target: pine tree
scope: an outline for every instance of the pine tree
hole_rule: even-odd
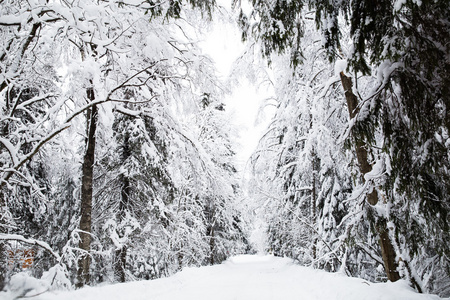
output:
[[[418,291],[425,289],[442,292],[443,283],[433,286],[430,282],[420,282],[428,275],[448,278],[444,270],[448,269],[448,247],[442,238],[448,236],[448,156],[448,146],[444,141],[448,134],[448,80],[448,46],[442,43],[449,38],[449,28],[445,21],[450,9],[443,1],[406,2],[378,1],[325,1],[309,1],[311,12],[302,15],[300,10],[290,11],[288,16],[282,13],[292,6],[303,7],[302,2],[254,2],[251,16],[259,16],[255,20],[241,14],[241,24],[244,38],[249,38],[251,33],[256,41],[261,41],[263,54],[270,60],[274,54],[288,52],[293,67],[302,68],[301,61],[293,54],[302,53],[307,44],[301,42],[304,31],[300,30],[301,18],[315,15],[315,20],[324,37],[323,49],[332,63],[338,58],[348,59],[348,70],[340,69],[351,122],[351,137],[348,144],[354,149],[358,165],[359,183],[364,184],[367,201],[361,206],[370,223],[367,230],[379,236],[386,273],[391,280],[396,280],[400,276],[407,278]],[[424,257],[441,257],[430,264],[440,270],[433,275],[425,270]],[[417,230],[412,215],[419,215],[429,232]],[[347,27],[353,43],[351,51],[347,50]],[[389,214],[379,214],[378,206],[389,207]],[[424,237],[431,232],[436,237],[430,245]],[[273,37],[268,36],[265,32],[280,32]],[[378,78],[361,77],[365,74],[374,74]],[[441,256],[430,248],[440,249]],[[368,255],[372,250],[362,247]],[[356,74],[351,79],[348,72]],[[378,262],[376,255],[370,254]],[[348,29],[345,20],[351,25]]]

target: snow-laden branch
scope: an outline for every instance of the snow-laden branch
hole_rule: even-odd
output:
[[[77,116],[83,112],[87,109],[95,105],[97,105],[112,101],[117,102],[122,102],[126,101],[129,102],[126,100],[119,100],[113,99],[111,98],[116,91],[122,88],[127,87],[128,87],[128,83],[134,78],[155,66],[159,61],[158,61],[143,69],[137,72],[126,79],[120,84],[113,88],[104,99],[94,100],[83,106],[66,119],[65,123],[69,123],[70,122]],[[151,101],[155,96],[149,100],[147,101]]]
[[[3,144],[9,153],[9,154],[14,165],[16,165],[18,162],[16,152],[16,150],[14,146],[9,140],[2,138],[0,138],[0,143]]]
[[[339,258],[335,252],[337,251],[337,248],[333,250],[329,244],[323,239],[321,234],[317,231],[315,227],[311,225],[309,221],[305,220],[299,216],[292,210],[288,208],[288,209],[298,221],[305,225],[309,228],[315,233],[317,238],[321,240],[324,244],[330,251],[331,252],[326,255],[331,254],[332,254],[337,260],[340,264],[342,264],[342,260]],[[345,270],[348,276],[351,276],[351,274],[348,274],[348,270],[346,268]]]
[[[62,260],[59,254],[57,253],[45,242],[33,239],[23,237],[22,235],[12,234],[6,234],[0,233],[0,240],[9,241],[15,241],[31,245],[35,245],[40,247],[47,251],[48,252],[53,256],[54,256],[58,263]]]
[[[11,157],[13,165],[10,169],[18,170],[36,154],[44,145],[55,137],[60,133],[71,126],[70,123],[73,119],[91,107],[108,102],[114,101],[115,102],[125,102],[121,100],[116,100],[111,98],[114,94],[118,90],[128,86],[131,80],[132,80],[141,74],[152,68],[162,60],[153,63],[150,65],[138,71],[124,80],[123,82],[112,89],[104,99],[99,99],[91,102],[79,108],[75,111],[63,122],[61,126],[42,138],[33,148],[29,153],[19,158],[16,149],[11,142],[5,139],[0,139],[0,143],[6,147]],[[33,98],[28,101],[19,105],[23,108],[26,106],[54,95],[50,94],[45,94],[45,95]],[[15,172],[9,171],[10,172],[5,172],[0,180],[0,187],[3,187]],[[146,101],[148,102],[152,100],[157,96],[155,96]]]
[[[21,167],[33,157],[40,149],[43,146],[61,132],[70,127],[71,126],[67,124],[55,130],[42,139],[41,141],[34,146],[32,151],[26,155],[18,162],[14,164],[13,169],[17,170]],[[0,182],[0,188],[4,186],[5,182],[9,180],[10,178],[14,173],[15,172],[6,172]]]
[[[20,109],[24,110],[26,109],[25,107],[35,103],[36,102],[41,101],[47,99],[51,97],[55,97],[56,95],[52,93],[48,93],[34,97],[29,100],[23,102],[19,104],[17,104],[17,103],[19,100],[21,94],[18,95],[17,98],[18,99],[14,107],[11,111],[10,114],[11,118],[14,113],[16,109]]]

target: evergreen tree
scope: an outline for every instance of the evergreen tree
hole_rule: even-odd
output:
[[[317,27],[322,31],[324,39],[323,47],[331,63],[340,57],[348,60],[348,69],[339,69],[351,120],[351,137],[348,144],[355,150],[358,169],[352,169],[362,175],[358,180],[364,187],[367,202],[361,203],[364,214],[370,222],[369,231],[377,235],[381,243],[382,256],[388,278],[395,281],[400,275],[408,279],[417,290],[431,290],[445,294],[445,283],[422,282],[428,276],[436,278],[448,278],[444,270],[448,269],[448,245],[444,241],[448,236],[448,163],[448,146],[444,141],[448,134],[448,71],[448,46],[442,45],[449,35],[449,27],[445,20],[450,10],[445,1],[405,2],[381,1],[312,1],[308,3],[312,11],[302,15],[300,8],[304,6],[301,1],[288,2],[278,1],[272,2],[254,1],[250,19],[242,13],[240,21],[244,39],[252,35],[256,41],[261,41],[263,54],[270,59],[274,53],[287,52],[291,59],[291,65],[299,69],[303,67],[295,54],[301,54],[308,44],[303,42],[302,17],[308,18],[314,14]],[[346,20],[350,23],[349,33],[353,44],[351,50],[346,48]],[[416,222],[419,218],[431,231],[420,231]],[[432,232],[434,237],[431,247],[426,236]],[[367,77],[359,78],[361,74],[375,74],[377,79]],[[350,78],[344,71],[354,72],[355,78]],[[436,267],[434,274],[424,265]],[[437,255],[431,248],[437,249],[443,255]],[[283,33],[271,36],[267,32]],[[370,249],[363,248],[366,253],[371,253]],[[290,10],[293,5],[298,9]],[[441,257],[435,260],[431,257]]]
[[[253,165],[256,177],[260,183],[260,191],[256,191],[256,195],[265,206],[263,213],[268,216],[268,249],[277,255],[291,257],[302,263],[334,271],[344,268],[348,273],[352,274],[348,268],[349,261],[343,262],[347,247],[345,243],[348,234],[347,223],[341,223],[349,211],[349,205],[343,201],[352,194],[354,186],[349,170],[351,163],[349,152],[342,148],[341,140],[342,130],[347,121],[346,114],[336,97],[340,92],[333,81],[328,80],[334,71],[327,62],[324,54],[320,52],[320,45],[314,42],[321,39],[314,29],[312,20],[304,19],[305,31],[304,38],[310,41],[303,51],[305,58],[303,68],[299,68],[293,72],[289,67],[290,59],[288,55],[273,58],[271,65],[277,79],[273,83],[274,97],[277,102],[277,110],[269,127],[253,156]]]

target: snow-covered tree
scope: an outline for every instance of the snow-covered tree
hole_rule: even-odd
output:
[[[286,255],[306,264],[336,271],[341,267],[345,249],[343,235],[347,233],[345,224],[340,224],[343,218],[348,212],[348,205],[343,201],[352,194],[353,186],[350,170],[351,161],[348,151],[343,149],[342,139],[343,129],[347,121],[346,113],[337,97],[340,93],[336,78],[332,80],[334,70],[328,63],[319,43],[321,37],[315,32],[312,21],[305,18],[302,25],[305,27],[304,38],[309,41],[303,52],[304,62],[301,68],[291,71],[289,56],[273,57],[271,64],[273,71],[272,79],[274,94],[273,98],[277,101],[277,110],[253,157],[253,168],[260,187],[255,196],[260,197],[265,208],[261,212],[268,217],[268,249],[278,255]]]
[[[200,135],[182,124],[200,110],[198,101],[204,93],[221,97],[211,60],[202,54],[197,44],[196,28],[212,15],[215,2],[164,1],[156,3],[126,1],[104,2],[81,1],[70,2],[2,1],[0,21],[2,38],[1,57],[1,156],[2,260],[7,261],[3,241],[14,237],[5,233],[19,233],[50,241],[52,246],[63,252],[62,258],[40,242],[61,263],[66,263],[72,273],[78,268],[77,286],[105,280],[108,275],[94,272],[110,271],[118,282],[131,278],[151,278],[167,275],[186,265],[220,261],[241,247],[237,212],[232,207],[238,193],[234,179],[228,180],[227,176],[232,174],[231,151],[215,164],[212,159],[214,150],[205,150],[213,136],[208,136],[202,144]],[[31,219],[42,220],[31,233],[30,227],[14,227],[12,220],[29,210]],[[224,212],[208,211],[211,207],[218,210],[223,206],[230,208]],[[62,216],[64,206],[70,204],[71,211]],[[230,142],[218,139],[217,147]],[[1,283],[5,282],[6,272],[2,270]],[[64,155],[70,155],[74,158],[64,160]],[[58,151],[70,144],[70,149]],[[220,177],[220,184],[213,181]]]
[[[246,249],[245,238],[243,231],[245,226],[243,225],[241,212],[237,211],[237,203],[242,197],[242,193],[241,188],[238,182],[237,171],[235,164],[235,155],[234,144],[232,139],[236,137],[236,133],[230,125],[230,121],[227,117],[225,104],[217,100],[214,95],[206,93],[202,95],[201,104],[201,110],[196,119],[198,126],[198,138],[207,155],[210,157],[212,172],[209,176],[209,185],[203,196],[204,198],[203,208],[206,227],[206,234],[209,240],[209,257],[208,259],[210,264],[220,263],[229,256],[236,253],[241,253]]]
[[[378,263],[383,262],[387,278],[394,281],[401,277],[407,278],[418,291],[425,289],[448,294],[444,278],[448,278],[448,246],[444,241],[448,236],[448,142],[448,102],[447,76],[444,70],[447,66],[448,46],[442,46],[449,34],[448,26],[443,24],[449,9],[443,1],[407,2],[382,1],[375,4],[370,1],[317,1],[309,2],[309,12],[301,12],[306,3],[299,1],[252,1],[253,9],[249,17],[242,13],[240,20],[244,38],[253,39],[261,45],[262,54],[274,63],[274,53],[283,53],[289,57],[291,66],[296,67],[293,72],[307,72],[311,59],[306,50],[310,44],[304,20],[314,19],[324,38],[314,40],[321,45],[325,55],[321,60],[327,58],[336,63],[334,78],[335,84],[341,83],[344,92],[334,94],[347,104],[349,123],[339,128],[346,133],[346,145],[353,150],[353,165],[346,171],[354,178],[353,196],[343,202],[350,205],[342,221],[333,231],[338,231],[345,224],[352,235],[348,241],[360,249],[353,254],[347,253],[341,261],[348,263],[352,260],[356,263],[352,269],[362,276]],[[280,84],[287,90],[292,90],[292,84],[303,86],[303,81],[295,80]],[[372,266],[364,267],[364,254],[372,258]],[[338,161],[334,166],[341,174],[347,168]],[[326,109],[324,116],[333,116],[335,111]],[[311,106],[314,112],[318,106],[315,100]],[[305,174],[301,172],[296,174],[295,181]],[[303,125],[298,132],[303,132],[309,127]],[[379,240],[381,255],[375,239]],[[350,185],[341,185],[342,191]],[[322,186],[328,181],[323,177]],[[329,82],[325,76],[322,82]]]

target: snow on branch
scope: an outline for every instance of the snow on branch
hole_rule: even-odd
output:
[[[14,162],[13,170],[17,170],[21,167],[35,155],[40,149],[40,148],[57,135],[61,132],[70,127],[71,126],[67,124],[55,130],[45,137],[37,144],[34,147],[31,152],[24,156],[19,162],[15,163]],[[8,181],[14,173],[15,172],[6,172],[3,177],[0,183],[0,187],[3,187],[6,181]]]
[[[0,233],[0,240],[9,241],[15,241],[27,244],[39,246],[51,254],[59,263],[61,260],[61,256],[57,253],[45,242],[33,239],[26,238],[21,235],[13,234],[6,234]]]
[[[14,146],[11,142],[5,139],[1,138],[0,139],[0,143],[3,144],[9,153],[14,165],[16,165],[18,162],[17,157],[16,150]]]
[[[61,126],[50,133],[39,141],[29,153],[20,158],[19,158],[16,150],[12,144],[8,140],[0,139],[0,143],[6,147],[11,157],[13,166],[10,168],[17,171],[36,154],[40,149],[44,145],[60,133],[71,126],[70,123],[73,119],[85,111],[90,107],[108,102],[124,102],[126,101],[116,100],[111,98],[115,92],[122,88],[128,87],[131,80],[132,80],[141,74],[152,68],[161,61],[157,61],[135,73],[111,90],[105,98],[93,101],[79,108],[74,112],[63,122]],[[15,172],[9,171],[4,173],[0,181],[0,187],[3,187]],[[50,94],[47,94],[42,96],[36,97],[26,102],[21,104],[22,107],[54,95]],[[152,100],[157,96],[155,96],[146,101],[147,102]]]

